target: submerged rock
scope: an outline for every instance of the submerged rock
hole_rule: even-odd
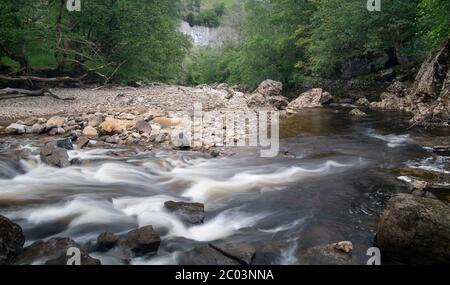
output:
[[[25,240],[22,230],[20,226],[12,222],[7,218],[0,215],[0,265],[5,265],[9,264],[21,253]]]
[[[168,201],[164,203],[164,207],[170,212],[175,214],[181,218],[184,222],[192,224],[198,224],[203,223],[205,216],[204,209],[204,205],[200,203],[192,203],[180,202]]]
[[[386,209],[380,218],[378,230],[376,237],[376,244],[387,258],[409,264],[450,264],[450,207],[448,204],[435,199],[425,198],[420,197],[409,194],[398,194],[389,201]]]
[[[252,264],[256,254],[256,249],[252,245],[245,243],[236,243],[234,244],[210,244],[210,246],[218,251],[224,255],[238,262],[243,265],[248,265]]]
[[[450,146],[436,146],[433,148],[433,152],[437,154],[437,155],[444,156],[450,156]]]
[[[301,255],[301,260],[305,263],[309,265],[352,265],[352,254],[353,246],[351,242],[340,242],[335,244],[323,245],[317,246],[310,249]]]
[[[350,111],[349,114],[354,117],[359,117],[359,118],[367,116],[367,114],[358,109],[354,109]]]
[[[182,265],[223,265],[221,266],[230,265],[241,265],[238,261],[226,256],[217,250],[213,248],[209,245],[203,245],[199,246],[195,246],[192,250],[188,252],[183,254],[180,259]]]

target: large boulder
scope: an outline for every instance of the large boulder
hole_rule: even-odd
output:
[[[307,91],[301,94],[298,98],[288,104],[287,111],[290,113],[296,113],[301,110],[307,108],[311,108],[322,107],[331,102],[332,98],[331,94],[327,92],[320,88],[316,88]]]
[[[97,246],[98,250],[103,251],[107,251],[111,249],[117,245],[119,240],[119,237],[111,233],[109,233],[105,232],[105,233],[100,234],[97,239]]]
[[[153,254],[157,252],[160,244],[161,240],[158,234],[154,230],[152,226],[147,226],[137,229],[133,230],[128,233],[125,238],[125,245],[137,256],[142,256],[148,254]]]
[[[435,199],[419,197],[411,194],[398,194],[389,201],[386,209],[380,218],[378,230],[376,237],[376,244],[381,250],[384,256],[395,261],[410,264],[450,264],[450,206],[446,203]]]
[[[3,216],[0,216],[0,265],[5,265],[9,264],[21,253],[25,240],[22,230],[20,226],[12,222],[7,218]]]
[[[269,79],[262,82],[255,91],[254,93],[258,93],[261,94],[266,97],[273,96],[278,96],[282,93],[283,86],[281,82],[275,81]]]
[[[66,149],[59,147],[57,142],[48,142],[41,148],[40,153],[41,160],[46,163],[50,165],[62,168],[62,167],[66,167],[70,165],[69,157]]]
[[[203,223],[205,216],[204,205],[200,203],[192,203],[180,202],[168,201],[164,203],[165,209],[170,212],[178,216],[182,220],[187,223],[194,224],[198,224]]]

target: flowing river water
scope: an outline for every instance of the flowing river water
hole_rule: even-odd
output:
[[[281,121],[281,154],[275,158],[261,158],[257,149],[245,148],[235,149],[223,158],[209,158],[200,153],[169,151],[143,152],[127,149],[115,149],[115,156],[111,156],[111,149],[101,148],[69,151],[69,157],[81,159],[81,164],[61,169],[49,167],[40,161],[38,150],[44,139],[36,137],[1,138],[0,153],[0,213],[22,226],[26,239],[26,245],[53,237],[69,237],[83,244],[94,242],[99,234],[106,231],[121,234],[141,226],[152,225],[161,236],[162,242],[158,254],[152,257],[132,259],[131,264],[178,264],[180,255],[197,245],[218,241],[251,243],[257,250],[255,264],[302,264],[300,252],[314,246],[349,240],[354,243],[353,262],[365,265],[367,249],[373,245],[379,215],[389,197],[394,193],[407,191],[407,186],[396,178],[410,171],[430,171],[438,175],[449,175],[449,160],[434,155],[425,145],[448,144],[449,134],[445,130],[439,133],[408,128],[407,121],[399,114],[371,114],[362,120],[354,120],[347,114],[349,109],[329,108],[307,111]],[[204,223],[199,225],[189,225],[164,210],[164,202],[169,200],[205,203],[206,215]],[[101,260],[103,264],[121,264],[114,252],[102,253],[94,252],[90,255]],[[16,153],[26,150],[32,154],[26,158],[17,159]]]

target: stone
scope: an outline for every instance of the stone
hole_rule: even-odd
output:
[[[352,256],[351,251],[352,247],[348,244],[344,245],[341,243],[336,243],[338,244],[321,245],[308,249],[305,253],[301,254],[301,260],[305,263],[309,265],[352,265]]]
[[[40,134],[44,133],[46,129],[46,125],[44,124],[37,123],[32,126],[31,132],[35,134]]]
[[[109,233],[105,232],[105,233],[100,234],[97,239],[97,248],[101,251],[107,251],[111,249],[117,245],[119,240],[119,237],[111,233]]]
[[[359,98],[356,102],[355,100],[355,105],[360,106],[369,106],[370,104],[369,100],[366,98]]]
[[[288,112],[295,113],[305,108],[313,108],[322,107],[327,104],[331,102],[332,98],[331,93],[325,92],[320,88],[315,88],[317,89],[312,89],[301,94],[298,98],[291,102],[289,104],[287,108]]]
[[[60,139],[56,141],[56,146],[60,148],[62,148],[68,150],[72,150],[74,149],[72,141],[70,137],[68,137],[66,138]]]
[[[267,99],[268,103],[278,110],[285,110],[289,104],[289,102],[286,97],[280,96],[272,96]]]
[[[140,133],[151,133],[152,129],[151,125],[145,120],[140,120],[136,121],[135,129]]]
[[[103,116],[101,115],[95,115],[93,116],[89,119],[87,126],[88,125],[89,127],[93,127],[95,128],[99,126],[103,121]]]
[[[75,265],[71,259],[71,256],[68,256],[67,253],[63,253],[57,258],[46,261],[44,265],[49,266],[63,266],[68,265],[69,261],[73,263],[69,265]],[[101,264],[100,260],[93,258],[86,253],[85,251],[81,250],[80,251],[81,254],[80,259],[80,265],[83,266],[100,266]]]
[[[105,119],[105,120],[100,126],[101,133],[106,134],[119,134],[125,131],[130,128],[133,128],[135,125],[135,121],[125,120],[121,120],[109,117]]]
[[[53,128],[59,128],[63,126],[65,121],[62,117],[57,116],[53,116],[47,121],[46,126],[48,130],[52,129]]]
[[[183,220],[184,222],[192,224],[199,224],[203,223],[205,217],[204,206],[203,204],[199,203],[176,202],[172,201],[168,201],[164,203],[165,209],[170,212],[175,214]]]
[[[161,241],[160,237],[157,235],[152,226],[147,226],[137,229],[133,230],[128,233],[125,238],[125,243],[130,250],[137,256],[142,256],[148,254],[153,254],[157,252]]]
[[[238,262],[242,265],[251,265],[255,257],[256,253],[256,249],[252,245],[245,243],[238,243],[230,244],[210,244],[210,246],[226,256]]]
[[[333,244],[335,248],[336,249],[346,253],[351,253],[353,250],[353,246],[352,242],[348,241],[341,241],[341,242]]]
[[[34,117],[28,117],[30,118],[26,118],[23,122],[24,125],[28,126],[32,126],[37,123],[38,123],[39,119]]]
[[[62,167],[66,167],[70,165],[69,157],[66,149],[61,148],[57,146],[56,142],[49,142],[42,147],[40,151],[40,154],[42,161],[50,165],[62,168]]]
[[[236,266],[241,264],[239,262],[233,259],[226,256],[217,250],[213,248],[209,245],[201,245],[193,248],[192,250],[181,255],[180,259],[181,265],[219,265],[221,266],[232,265]]]
[[[22,230],[22,228],[5,217],[0,215],[0,265],[6,265],[11,264],[14,259],[21,253],[25,240]]]
[[[112,144],[118,144],[120,140],[120,138],[116,135],[112,136],[110,136],[105,139],[105,142]]]
[[[22,253],[19,255],[14,263],[18,265],[29,265],[39,261],[44,263],[49,260],[54,259],[67,254],[67,250],[72,247],[78,247],[78,245],[72,240],[68,238],[52,238],[47,241],[38,241],[27,247],[23,249]]]
[[[87,137],[92,138],[98,137],[98,133],[97,129],[93,128],[95,127],[88,126],[86,127],[85,127],[83,131],[83,135]]]
[[[367,114],[358,109],[354,109],[350,111],[349,114],[350,115],[354,117],[363,117],[367,116]]]
[[[84,147],[88,146],[89,142],[90,142],[90,138],[88,136],[82,135],[84,136],[79,137],[76,142],[76,144],[79,149],[83,149]]]
[[[422,265],[441,264],[450,264],[450,219],[450,206],[446,203],[435,199],[419,197],[411,194],[396,194],[388,203],[385,210],[380,218],[375,241],[377,247],[379,247],[385,258],[408,264],[418,264]]]
[[[282,83],[277,81],[269,80],[269,79],[260,83],[260,84],[254,93],[258,93],[261,94],[266,97],[273,96],[278,96],[281,94],[283,87]]]
[[[6,133],[11,134],[25,134],[26,132],[26,126],[22,124],[12,123],[14,124],[11,124],[5,129]]]

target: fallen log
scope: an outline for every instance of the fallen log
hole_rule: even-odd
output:
[[[65,98],[60,97],[55,94],[48,89],[30,90],[25,89],[9,88],[3,88],[5,89],[0,89],[0,96],[3,95],[13,95],[18,94],[16,95],[33,96],[43,96],[47,95],[53,98],[60,100],[74,100],[74,98],[73,97]]]

